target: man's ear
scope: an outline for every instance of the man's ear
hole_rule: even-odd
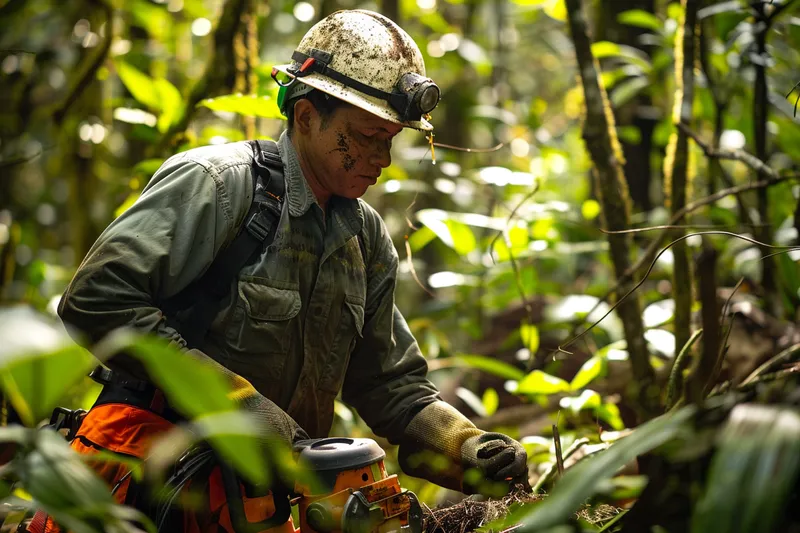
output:
[[[294,128],[302,134],[310,134],[314,129],[314,124],[319,118],[319,114],[313,104],[307,99],[303,98],[296,102],[294,108]]]

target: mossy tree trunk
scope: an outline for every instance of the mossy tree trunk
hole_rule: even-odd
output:
[[[623,169],[624,160],[615,127],[614,118],[605,89],[600,80],[598,63],[591,50],[591,41],[580,0],[566,0],[570,32],[575,46],[579,72],[582,83],[586,107],[586,116],[583,128],[583,137],[594,164],[594,169],[605,228],[612,232],[629,228],[630,200]],[[645,341],[641,307],[638,296],[634,293],[618,306],[617,311],[623,323],[633,377],[631,391],[637,401],[640,419],[645,420],[657,412],[657,392],[654,386],[654,373]],[[609,238],[611,258],[617,278],[622,280],[630,265],[630,237],[624,234],[610,234]],[[619,285],[617,295],[627,294],[633,284],[629,279]]]
[[[700,0],[682,0],[684,19],[678,28],[675,40],[675,74],[676,86],[672,116],[673,124],[691,124],[694,95],[694,69],[697,16]],[[693,171],[690,164],[688,137],[685,132],[675,126],[668,145],[664,163],[665,193],[672,215],[685,207]],[[675,304],[675,314],[674,329],[676,344],[678,350],[689,341],[691,326],[692,284],[692,267],[688,247],[684,239],[672,247],[674,257],[673,272],[673,293]],[[675,230],[671,236],[673,240],[681,237],[686,233],[681,230]]]

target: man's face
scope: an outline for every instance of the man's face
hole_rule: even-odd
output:
[[[390,151],[393,138],[404,128],[399,125],[385,120],[354,106],[345,106],[334,111],[325,123],[318,121],[312,133],[311,154],[316,177],[321,187],[331,194],[352,199],[360,197],[365,193],[368,187],[375,184],[382,170],[390,165],[391,161]]]

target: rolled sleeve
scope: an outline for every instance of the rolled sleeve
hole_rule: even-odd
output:
[[[427,378],[427,363],[403,316],[394,303],[398,256],[384,225],[375,212],[365,210],[365,226],[364,237],[367,250],[371,250],[367,262],[367,296],[363,337],[357,342],[349,363],[342,393],[342,399],[357,410],[359,414],[376,434],[398,444],[404,436],[405,428],[414,416],[425,407],[439,398],[438,390]]]

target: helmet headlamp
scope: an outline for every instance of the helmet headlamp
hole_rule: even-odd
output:
[[[273,69],[272,76],[281,88],[288,88],[299,79],[313,73],[317,73],[339,82],[349,87],[367,95],[385,100],[399,114],[402,121],[419,121],[423,115],[429,113],[437,106],[440,99],[440,91],[437,85],[430,79],[413,72],[402,75],[391,92],[384,91],[363,83],[332,69],[329,65],[332,60],[332,54],[313,48],[308,55],[296,50],[292,56],[295,64],[287,70],[290,79],[279,79],[280,70]]]

